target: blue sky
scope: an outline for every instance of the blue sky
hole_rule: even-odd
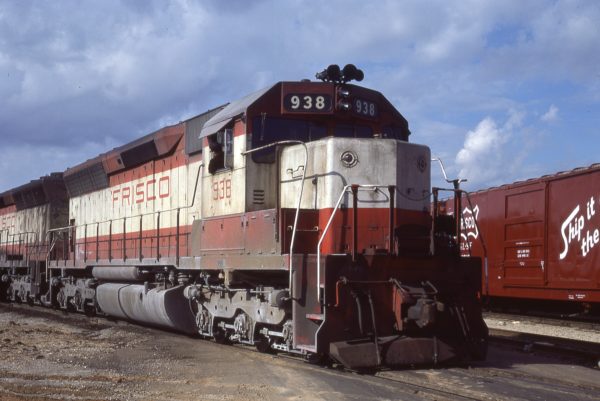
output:
[[[365,71],[364,85],[382,91],[410,122],[411,141],[430,145],[433,154],[443,158],[450,175],[468,179],[466,189],[477,189],[600,162],[600,1],[465,1],[276,1],[198,1],[184,0],[96,1],[64,0],[50,1],[0,0],[0,192],[53,171],[59,171],[168,124],[172,124],[280,80],[310,78],[329,64],[354,63]],[[434,168],[434,184],[441,185],[439,173]]]

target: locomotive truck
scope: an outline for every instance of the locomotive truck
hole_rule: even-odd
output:
[[[485,357],[488,336],[478,300],[481,277],[481,260],[460,256],[451,224],[435,224],[431,214],[430,152],[427,146],[410,143],[408,122],[381,93],[349,83],[362,80],[363,73],[351,64],[341,69],[334,65],[317,74],[318,81],[281,82],[181,122],[164,128],[80,164],[0,195],[1,234],[0,243],[1,293],[5,300],[37,304],[92,314],[97,313],[210,338],[219,342],[251,344],[261,351],[297,353],[311,360],[333,359],[351,369],[433,363]]]

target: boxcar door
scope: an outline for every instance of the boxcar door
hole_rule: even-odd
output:
[[[521,186],[507,190],[505,197],[504,244],[504,255],[503,266],[505,286],[543,286],[545,282],[544,246],[545,224],[545,200],[546,196],[545,183],[536,183],[529,185]]]
[[[582,301],[590,299],[592,292],[598,293],[600,289],[600,170],[595,170],[587,173],[564,177],[550,181],[548,189],[549,210],[548,217],[548,283],[550,288],[571,290],[568,295],[569,299]]]

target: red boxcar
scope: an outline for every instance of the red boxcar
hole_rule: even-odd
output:
[[[470,253],[475,256],[487,257],[487,268],[484,264],[483,281],[483,293],[493,297],[503,297],[571,301],[586,303],[600,303],[600,163],[590,166],[479,191],[462,197],[461,253],[465,255]],[[439,205],[442,212],[453,214],[454,206],[452,200]]]

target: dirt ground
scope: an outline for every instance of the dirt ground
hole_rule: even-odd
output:
[[[0,400],[15,401],[78,400],[150,400],[154,401],[193,400],[303,400],[370,399],[372,394],[359,382],[339,380],[338,372],[310,365],[298,360],[259,353],[246,347],[222,345],[188,336],[101,318],[88,318],[81,315],[22,305],[0,304]],[[384,385],[378,399],[393,399],[395,393],[393,386]]]
[[[89,400],[266,400],[278,395],[285,395],[288,386],[282,380],[280,385],[269,378],[273,357],[176,334],[103,319],[90,319],[80,316],[45,310],[30,310],[23,306],[0,305],[0,400],[19,401],[26,400],[31,401],[56,399]],[[302,399],[301,395],[295,394],[290,399]],[[259,373],[264,367],[264,374]]]
[[[243,347],[222,345],[182,335],[120,322],[34,307],[0,304],[0,400],[12,401],[85,400],[159,401],[164,400],[259,400],[263,401],[298,400],[462,400],[466,399],[499,400],[537,399],[552,400],[595,400],[600,391],[600,370],[589,367],[513,350],[491,348],[488,360],[478,365],[434,369],[428,368],[381,372],[377,376],[359,375],[311,365],[295,359],[255,352]]]

